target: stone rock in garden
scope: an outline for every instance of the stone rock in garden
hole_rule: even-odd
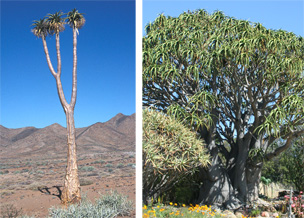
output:
[[[259,198],[258,200],[257,198],[256,204],[260,205],[258,206],[270,207],[271,205],[272,204],[264,200]]]
[[[226,215],[225,216],[225,217],[230,218],[237,218],[237,216],[232,212],[228,210],[225,210],[225,212],[224,210],[222,214]]]
[[[242,218],[243,216],[244,215],[240,212],[236,212],[235,215],[237,218]]]
[[[270,216],[268,212],[267,211],[263,211],[261,215],[263,217],[269,217]]]
[[[277,211],[274,206],[270,206],[269,209],[270,212],[277,212]]]
[[[277,213],[273,213],[272,216],[274,217],[278,217],[280,215]]]

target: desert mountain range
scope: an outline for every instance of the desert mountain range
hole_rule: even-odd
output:
[[[66,130],[67,129],[56,123],[44,128],[27,127],[15,129],[10,129],[0,125],[0,159],[12,158],[16,157],[43,156],[66,155],[67,151],[67,135]],[[90,126],[81,128],[76,128],[76,141],[78,152],[82,154],[89,153],[89,154],[96,153],[122,151],[131,151],[135,152],[135,114],[127,116],[120,113],[105,123],[98,122]]]

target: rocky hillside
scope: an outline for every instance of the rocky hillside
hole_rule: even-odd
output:
[[[66,130],[67,129],[56,123],[44,128],[27,127],[15,129],[9,129],[0,125],[0,159],[12,158],[16,157],[51,156],[66,155],[67,148],[66,147],[67,135]],[[135,114],[127,116],[120,113],[108,121],[103,123],[99,122],[87,127],[80,128],[76,128],[76,140],[78,153],[85,154],[99,153],[103,152],[128,151],[135,151]]]

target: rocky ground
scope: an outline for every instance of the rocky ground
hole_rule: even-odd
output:
[[[65,174],[67,149],[66,143],[67,133],[65,128],[56,123],[43,128],[27,127],[12,129],[0,125],[0,217],[4,217],[7,209],[11,211],[38,217],[46,217],[50,207],[55,207],[60,206],[60,201],[59,194],[62,189]],[[76,138],[79,174],[82,196],[86,196],[91,201],[108,192],[115,191],[120,194],[127,196],[129,200],[133,201],[135,206],[135,114],[127,116],[120,113],[105,123],[98,122],[87,127],[76,128]],[[130,217],[134,217],[134,213]]]
[[[65,172],[66,160],[63,158],[28,158],[24,157],[19,159],[6,160],[5,162],[0,162],[0,205],[4,211],[3,207],[12,206],[22,214],[33,215],[37,217],[46,217],[50,207],[56,207],[60,206],[59,192],[62,188]],[[135,206],[135,152],[109,152],[91,155],[85,155],[79,156],[78,164],[82,195],[93,201],[101,194],[105,194],[112,191],[117,191],[117,193],[127,196],[129,200],[133,201]]]

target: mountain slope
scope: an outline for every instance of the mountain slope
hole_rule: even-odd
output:
[[[24,157],[41,156],[66,155],[67,148],[66,144],[67,138],[66,128],[56,123],[41,129],[33,127],[27,127],[16,129],[12,129],[6,128],[0,125],[0,159],[16,157]],[[105,123],[96,123],[88,127],[76,128],[76,141],[78,153],[85,154],[89,154],[103,152],[128,151],[135,151],[135,114],[127,116],[120,113]]]

